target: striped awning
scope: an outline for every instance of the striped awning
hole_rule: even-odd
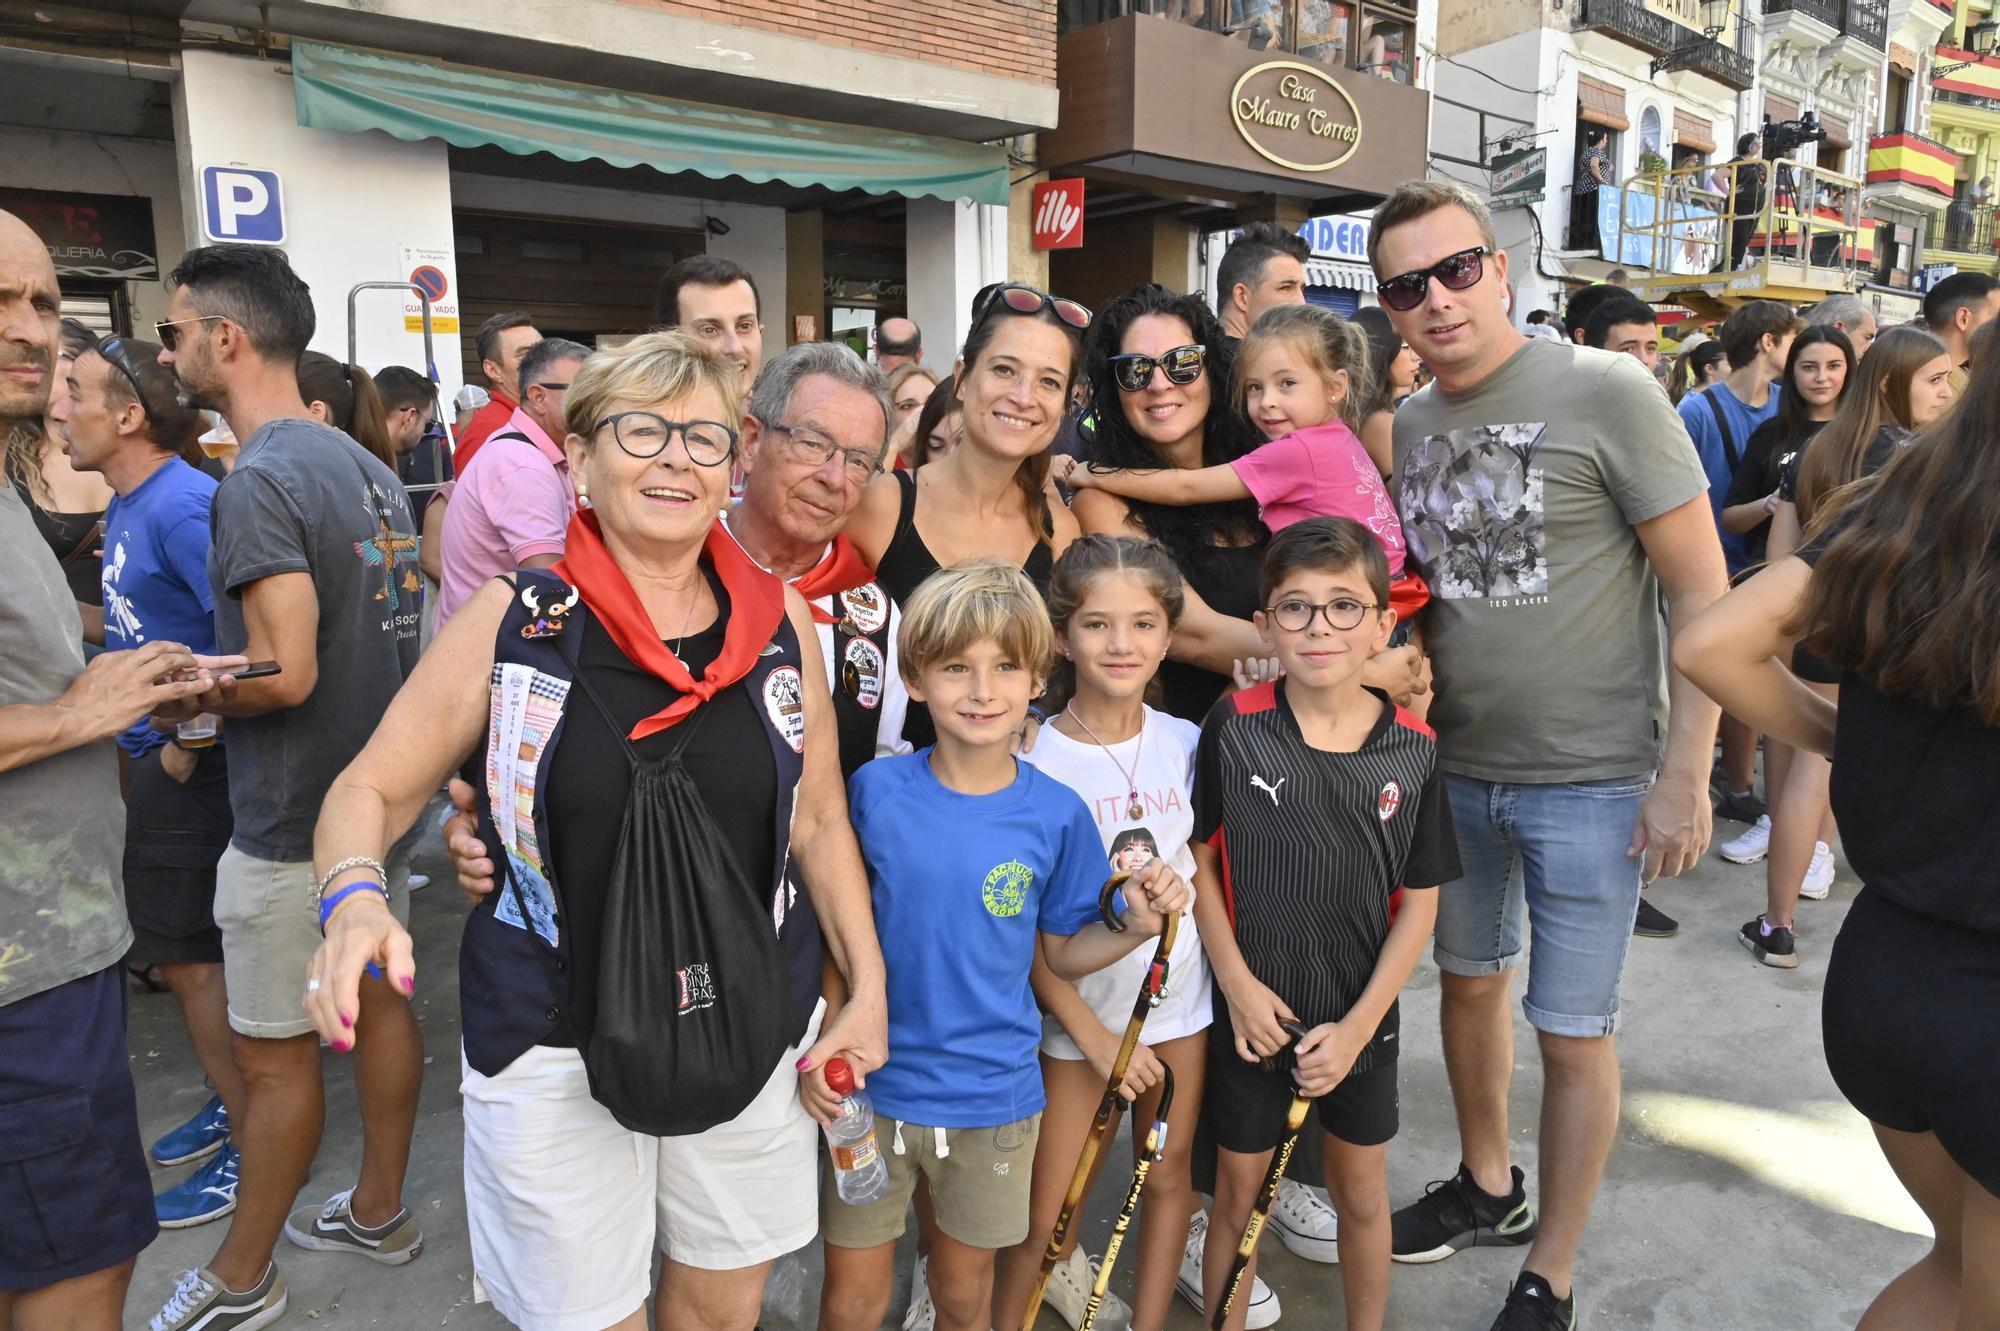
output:
[[[1376,291],[1377,282],[1371,269],[1365,265],[1331,259],[1309,258],[1305,265],[1305,278],[1308,286],[1329,287],[1364,292]]]
[[[1631,127],[1625,108],[1625,92],[1615,85],[1583,75],[1578,75],[1578,119],[1623,131]]]

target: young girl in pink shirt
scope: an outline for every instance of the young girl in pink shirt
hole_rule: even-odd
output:
[[[1367,343],[1360,329],[1331,311],[1308,305],[1281,305],[1268,310],[1249,328],[1236,358],[1233,387],[1238,407],[1263,431],[1269,443],[1230,463],[1198,469],[1115,469],[1072,463],[1063,479],[1072,488],[1098,488],[1126,498],[1171,505],[1194,505],[1255,498],[1264,523],[1274,532],[1308,517],[1333,516],[1353,518],[1371,531],[1383,546],[1391,574],[1391,604],[1405,624],[1429,598],[1423,579],[1405,568],[1405,543],[1398,516],[1380,474],[1358,438],[1363,384],[1370,382]]]

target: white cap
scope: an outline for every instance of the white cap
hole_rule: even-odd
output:
[[[474,385],[466,385],[461,387],[454,398],[454,407],[459,411],[475,411],[489,404],[490,396],[487,390]]]

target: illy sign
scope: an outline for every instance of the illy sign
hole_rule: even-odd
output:
[[[1080,178],[1042,182],[1036,186],[1032,196],[1033,210],[1032,247],[1038,250],[1077,248],[1083,245],[1084,181]]]

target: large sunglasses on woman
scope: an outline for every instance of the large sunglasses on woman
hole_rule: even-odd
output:
[[[1170,383],[1183,386],[1195,382],[1203,372],[1207,347],[1200,344],[1189,344],[1168,350],[1157,357],[1134,353],[1116,355],[1107,359],[1116,385],[1124,393],[1137,393],[1147,389],[1157,368]]]
[[[1383,281],[1377,286],[1377,297],[1383,305],[1400,313],[1415,308],[1425,300],[1430,282],[1434,277],[1448,290],[1461,291],[1476,285],[1484,276],[1484,257],[1493,252],[1483,245],[1450,254],[1427,268],[1411,271]]]

